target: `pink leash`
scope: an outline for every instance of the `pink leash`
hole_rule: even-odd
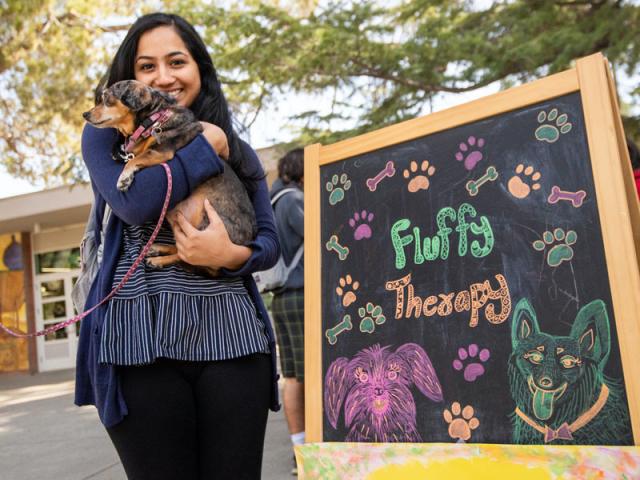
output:
[[[0,322],[0,329],[13,336],[18,337],[33,337],[45,335],[77,322],[81,320],[93,311],[110,300],[127,282],[146,255],[158,234],[168,209],[172,188],[172,177],[170,169],[166,164],[162,164],[166,172],[168,184],[167,191],[160,217],[150,238],[139,255],[118,285],[100,302],[88,310],[70,319],[53,325],[43,330],[32,333],[22,333],[16,332],[6,327]]]

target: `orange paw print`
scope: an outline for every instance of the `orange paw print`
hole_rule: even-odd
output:
[[[461,409],[461,406],[459,402],[454,402],[451,406],[451,410],[447,409],[443,411],[444,420],[449,424],[448,431],[451,438],[466,441],[470,439],[472,431],[476,429],[480,424],[479,420],[474,417],[474,408],[468,405]]]
[[[357,281],[353,282],[352,278],[348,273],[345,278],[339,278],[339,284],[340,286],[336,288],[336,292],[338,296],[342,297],[342,303],[344,307],[347,307],[356,301],[357,299],[355,292],[359,287],[359,282]]]
[[[408,188],[409,192],[414,193],[420,190],[427,190],[431,184],[429,178],[436,172],[435,166],[429,164],[429,161],[425,160],[420,164],[420,170],[418,173],[418,165],[416,161],[411,161],[409,169],[405,169],[403,172],[404,179],[408,179],[412,177],[408,183]]]

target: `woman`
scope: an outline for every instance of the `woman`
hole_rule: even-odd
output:
[[[142,264],[115,298],[83,320],[78,351],[75,404],[95,405],[130,479],[259,479],[268,408],[278,410],[274,335],[266,312],[250,273],[271,267],[278,259],[279,249],[264,173],[255,152],[237,137],[232,128],[229,111],[209,54],[195,29],[179,16],[155,13],[141,17],[132,26],[114,58],[106,81],[97,90],[121,80],[135,79],[174,96],[180,105],[190,108],[203,125],[205,131],[168,161],[173,177],[172,207],[202,182],[223,171],[223,163],[216,152],[226,156],[248,189],[257,216],[258,236],[248,247],[233,244],[213,207],[204,205],[212,224],[202,232],[181,221],[174,238],[181,259],[189,264],[220,268],[221,276],[213,279],[200,276],[176,265],[158,271]],[[127,193],[115,189],[122,166],[111,159],[113,144],[125,140],[114,130],[85,126],[81,146],[95,195],[98,219],[102,219],[106,201],[113,210],[105,235],[102,265],[88,295],[87,306],[97,304],[120,281],[148,239],[159,216],[168,184],[162,165],[140,170]],[[170,229],[163,227],[156,242],[173,242]]]

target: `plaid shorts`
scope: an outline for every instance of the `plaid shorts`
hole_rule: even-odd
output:
[[[274,294],[271,307],[275,327],[282,373],[284,378],[295,378],[300,381],[304,381],[304,288],[286,291],[282,293]]]

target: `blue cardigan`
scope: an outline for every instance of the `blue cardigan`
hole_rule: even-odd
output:
[[[117,134],[114,129],[100,129],[86,125],[82,135],[82,156],[89,171],[96,204],[96,226],[100,228],[106,201],[113,211],[105,237],[102,265],[90,289],[86,303],[88,307],[95,305],[111,291],[115,271],[122,243],[124,224],[139,225],[159,218],[167,188],[166,173],[160,165],[147,168],[138,172],[133,183],[127,192],[121,192],[115,187],[123,166],[110,157]],[[109,427],[121,422],[128,411],[121,391],[117,367],[98,363],[101,336],[107,305],[103,305],[82,320],[77,356],[75,405],[96,405],[102,424]],[[241,277],[266,327],[272,363],[271,410],[276,411],[280,409],[277,384],[275,339],[270,320],[251,273],[269,268],[275,264],[280,252],[266,181],[262,179],[255,193],[250,195],[257,217],[258,235],[250,245],[252,252],[244,266],[234,271],[221,268],[221,275]],[[187,197],[201,182],[224,171],[224,164],[202,135],[198,135],[192,142],[176,152],[174,158],[168,162],[172,173],[173,185],[170,208]],[[247,160],[262,169],[259,159],[249,145],[240,141]],[[96,239],[101,239],[97,231]]]

